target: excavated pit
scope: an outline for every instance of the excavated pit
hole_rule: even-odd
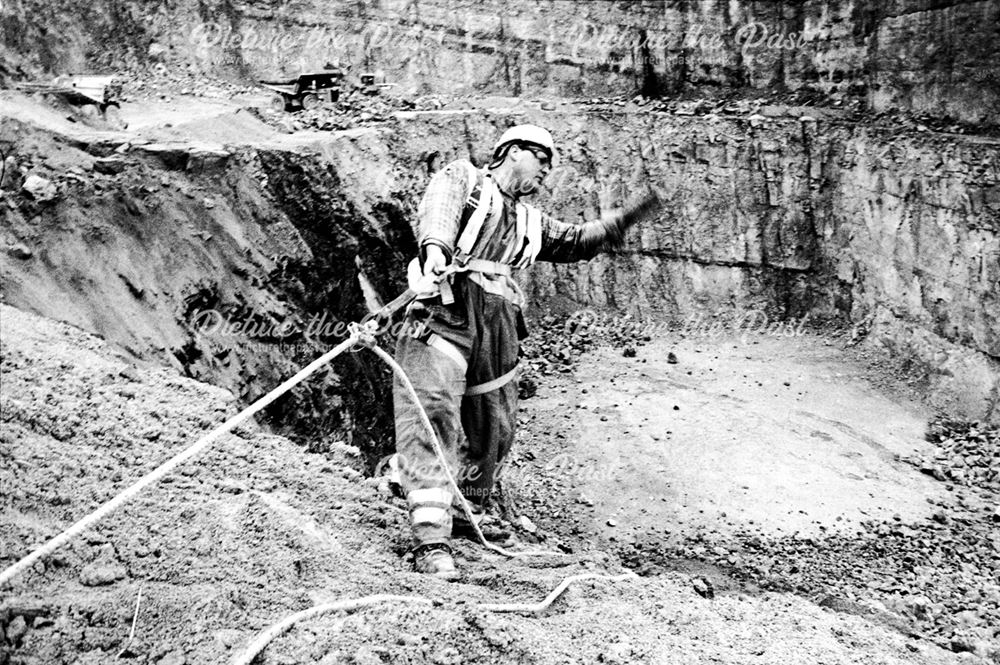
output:
[[[958,550],[928,551],[914,545],[955,498],[907,462],[932,454],[921,433],[936,404],[968,419],[996,416],[992,272],[982,261],[998,242],[988,216],[997,149],[990,141],[964,140],[942,154],[938,138],[891,138],[859,125],[787,117],[752,123],[742,117],[676,118],[662,113],[568,108],[548,113],[518,102],[504,109],[401,113],[392,122],[340,132],[281,135],[248,113],[218,108],[179,127],[150,124],[133,135],[79,133],[54,116],[27,120],[32,101],[8,94],[2,130],[27,165],[58,183],[54,201],[9,197],[3,227],[11,258],[3,266],[4,303],[91,331],[122,350],[144,375],[160,366],[225,390],[246,406],[344,336],[344,325],[401,290],[405,264],[415,251],[411,222],[420,192],[434,168],[462,155],[481,163],[487,138],[514,121],[547,122],[565,147],[541,205],[571,220],[592,218],[650,183],[668,203],[658,219],[636,230],[622,250],[581,266],[537,266],[524,278],[538,335],[528,341],[522,426],[506,487],[508,515],[536,519],[543,540],[576,551],[610,551],[648,578],[681,573],[726,594],[790,591],[950,649],[996,655],[985,632],[996,614],[995,590],[984,586],[980,613],[955,622],[972,579],[996,570],[988,494],[959,492],[965,531],[944,530],[965,547],[962,567],[946,563]],[[270,408],[261,424],[328,460],[327,474],[368,474],[392,448],[387,369],[370,355],[350,353]],[[292,505],[273,480],[236,481],[244,470],[186,487],[258,497],[279,523],[305,524],[303,553],[337,538],[318,495]],[[107,536],[55,564],[62,577],[79,565],[102,580],[145,578],[146,547],[122,550]],[[5,621],[38,615],[18,653],[52,637],[49,617],[93,601],[81,590],[52,605],[21,595]],[[79,430],[39,425],[29,398],[14,398],[4,410],[16,429],[60,441],[78,441]],[[405,552],[401,515],[380,497],[372,513],[357,513],[398,556]],[[908,554],[877,567],[870,539],[884,530]],[[185,579],[168,572],[160,600],[183,614]],[[224,525],[194,524],[195,557],[214,557],[204,529],[248,529],[229,519]],[[33,375],[30,351],[4,352],[9,376]],[[951,182],[924,185],[922,170],[930,160],[951,164]],[[16,521],[14,541],[31,542],[53,528],[45,518],[37,525]],[[110,619],[88,624],[107,632],[82,642],[102,652],[117,643]],[[170,434],[137,433],[172,446],[192,440],[198,429],[167,427]],[[948,193],[957,208],[896,192],[924,187]],[[865,575],[848,575],[832,550],[852,551],[847,562],[868,562]],[[186,651],[198,659],[242,643],[242,632],[209,649]],[[153,630],[148,652],[156,663],[173,653]],[[911,223],[935,209],[939,232]],[[913,566],[925,572],[900,596],[900,585]],[[258,597],[255,612],[273,613],[275,598]],[[503,648],[489,658],[521,660],[523,652]],[[71,647],[43,651],[56,661],[74,656]],[[803,440],[823,447],[819,457],[799,452]],[[297,585],[331,584],[299,571]],[[224,144],[207,141],[222,130],[233,137]],[[18,492],[13,501],[31,503],[35,494]],[[73,501],[57,491],[48,503]]]
[[[327,12],[308,3],[113,5],[92,13],[91,3],[22,1],[3,30],[4,81],[35,71],[113,63],[134,74],[120,130],[49,99],[0,90],[0,147],[3,151],[0,287],[3,353],[0,562],[13,562],[335,344],[371,306],[402,291],[418,199],[433,172],[456,157],[483,164],[492,140],[509,124],[531,121],[553,129],[560,156],[537,205],[567,221],[590,220],[650,186],[666,201],[658,218],[633,230],[623,248],[583,265],[535,265],[523,278],[534,335],[526,342],[519,438],[504,482],[505,510],[516,538],[573,553],[564,564],[507,562],[465,542],[457,545],[463,580],[445,586],[409,572],[404,506],[372,472],[393,446],[387,371],[370,353],[347,354],[271,406],[263,415],[0,593],[0,664],[104,662],[119,657],[161,665],[228,661],[272,621],[319,602],[374,593],[415,593],[439,600],[433,609],[397,608],[321,619],[274,642],[258,663],[673,662],[942,663],[1000,661],[997,505],[1000,460],[1000,167],[994,66],[998,14],[996,3],[798,4],[791,8],[734,2],[716,14],[710,4],[574,5],[451,8],[445,0],[351,4]],[[297,68],[339,59],[365,69],[378,62],[399,85],[387,99],[345,100],[338,109],[279,116],[246,83],[299,58]],[[643,577],[620,588],[597,584],[572,591],[543,617],[499,616],[475,609],[480,602],[537,600],[568,574],[628,567]],[[780,27],[781,34],[806,36],[826,58],[741,48],[730,36],[742,21]],[[949,59],[919,50],[919,35],[963,36]],[[937,412],[963,422],[936,426],[926,442],[927,421]],[[670,46],[698,26],[698,43]],[[127,638],[140,591],[136,638]],[[721,59],[704,47],[718,36]],[[397,30],[392,45],[374,38]],[[341,31],[347,43],[322,42]]]
[[[667,201],[660,218],[636,230],[622,251],[579,266],[538,265],[524,278],[537,311],[610,310],[656,324],[679,326],[700,317],[736,325],[750,320],[836,322],[860,330],[907,362],[923,377],[931,405],[960,417],[989,420],[997,417],[998,298],[996,290],[997,143],[976,138],[899,136],[853,123],[782,117],[750,122],[744,116],[679,118],[660,112],[573,109],[544,113],[523,105],[505,109],[399,114],[393,122],[327,135],[281,135],[239,110],[133,135],[59,136],[8,118],[3,131],[27,158],[22,170],[54,175],[62,190],[54,202],[13,199],[4,214],[8,246],[40,244],[34,256],[6,261],[4,272],[6,302],[98,333],[145,359],[172,362],[187,375],[229,388],[246,404],[268,391],[289,368],[305,363],[368,311],[361,282],[384,301],[403,289],[404,265],[415,252],[411,226],[421,189],[432,169],[460,156],[482,163],[489,136],[513,121],[532,120],[553,126],[564,151],[539,204],[568,220],[591,219],[649,185]],[[385,372],[362,361],[352,361],[268,410],[271,424],[320,451],[329,440],[354,440],[376,459],[389,448]],[[233,138],[228,144],[207,143],[224,126]],[[12,111],[25,100],[11,98]]]

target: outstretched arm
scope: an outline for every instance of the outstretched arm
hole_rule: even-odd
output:
[[[625,230],[620,223],[621,214],[607,214],[600,220],[577,225],[565,223],[543,214],[542,221],[542,247],[537,258],[538,261],[562,262],[571,262],[590,259],[603,251],[620,246],[623,239]]]
[[[654,215],[660,209],[660,200],[654,192],[650,192],[629,204],[627,208],[606,213],[600,220],[579,225],[566,224],[546,215],[542,217],[542,248],[536,260],[555,262],[569,262],[593,258],[599,252],[620,247],[629,228],[638,222]]]

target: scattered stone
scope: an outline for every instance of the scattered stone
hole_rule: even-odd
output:
[[[161,62],[165,57],[168,52],[168,48],[165,46],[157,42],[151,42],[147,50],[147,55],[150,61],[155,62]]]
[[[518,397],[523,400],[533,397],[537,394],[537,383],[531,376],[526,376],[519,379],[518,384]]]
[[[187,660],[185,655],[182,651],[176,650],[168,653],[161,658],[156,663],[156,665],[187,665]]]
[[[17,644],[27,632],[28,628],[27,624],[23,616],[18,615],[6,626],[7,639],[13,644]]]
[[[709,579],[702,577],[693,579],[692,583],[693,589],[702,597],[708,599],[714,598],[714,587]]]
[[[519,519],[520,526],[526,531],[533,534],[537,532],[537,526],[526,516],[521,516]]]
[[[33,252],[28,246],[23,243],[18,243],[8,246],[7,252],[15,258],[23,260],[29,259],[33,256]]]
[[[28,194],[35,200],[39,202],[46,202],[55,200],[58,196],[58,190],[55,184],[49,180],[34,174],[27,176],[22,186],[22,190]]]
[[[116,558],[113,546],[105,543],[96,559],[81,570],[79,577],[80,583],[88,587],[109,585],[126,577],[127,572],[123,565]]]
[[[216,204],[215,203],[212,199],[208,198],[204,198],[202,202],[204,208],[208,209],[212,209],[214,208]]]
[[[107,175],[116,175],[121,173],[127,168],[127,163],[122,157],[106,157],[95,159],[93,163],[93,171]]]

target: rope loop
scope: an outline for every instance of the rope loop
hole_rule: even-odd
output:
[[[378,318],[372,318],[360,323],[354,322],[348,323],[348,330],[350,337],[355,339],[351,352],[356,352],[362,348],[372,349],[376,343],[376,339],[380,331]]]

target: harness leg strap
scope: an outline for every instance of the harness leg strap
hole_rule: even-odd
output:
[[[485,394],[501,388],[514,379],[518,373],[519,365],[515,365],[510,371],[499,377],[488,382],[469,387],[465,391],[465,396],[472,396]]]

